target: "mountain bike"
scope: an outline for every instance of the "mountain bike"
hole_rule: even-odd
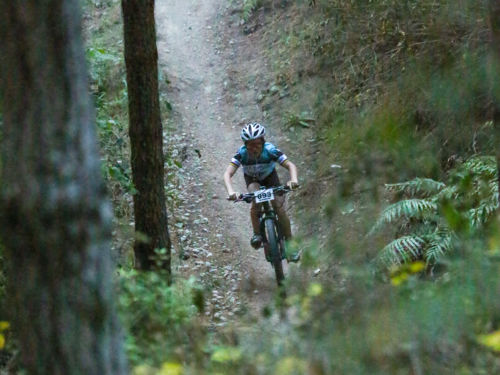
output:
[[[253,201],[260,205],[259,219],[260,227],[260,231],[263,241],[264,253],[267,261],[270,262],[274,269],[278,286],[282,286],[285,278],[284,275],[282,262],[286,257],[285,239],[282,234],[279,223],[279,219],[272,206],[271,201],[275,199],[275,195],[280,195],[285,194],[291,191],[287,186],[281,186],[269,188],[261,185],[260,189],[252,193],[241,194],[235,202],[243,201],[250,203]]]

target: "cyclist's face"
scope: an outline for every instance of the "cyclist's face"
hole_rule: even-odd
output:
[[[249,153],[253,156],[257,156],[261,154],[263,145],[263,140],[259,138],[260,139],[256,139],[252,140],[246,142],[246,146]]]

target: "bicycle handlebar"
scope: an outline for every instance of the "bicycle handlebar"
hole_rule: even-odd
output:
[[[248,193],[242,194],[233,202],[238,202],[245,201],[246,203],[250,203],[254,200],[255,196],[255,194],[259,192],[258,189],[257,191],[253,193]],[[292,191],[289,187],[285,185],[280,185],[282,186],[272,187],[273,193],[278,193],[285,194]],[[264,188],[266,189],[270,189],[272,188]],[[263,190],[262,188],[261,186],[261,190]]]

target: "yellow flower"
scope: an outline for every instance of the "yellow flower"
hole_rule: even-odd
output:
[[[321,284],[317,283],[311,283],[309,286],[307,294],[311,297],[315,297],[321,295],[323,291],[322,286]]]
[[[212,361],[221,363],[233,361],[235,362],[240,360],[242,356],[242,353],[240,349],[236,347],[221,347],[217,349],[216,349],[214,353],[212,354],[211,359]]]
[[[285,357],[278,362],[275,369],[274,373],[277,374],[305,374],[307,371],[307,365],[306,361],[298,358],[292,357]]]
[[[478,342],[483,345],[496,352],[500,352],[500,330],[498,330],[492,333],[483,335],[479,335],[477,338]]]
[[[390,276],[391,280],[391,284],[395,286],[399,286],[408,279],[410,275],[418,273],[424,270],[426,266],[423,261],[416,261],[409,264],[404,264],[400,266],[395,266],[391,269]]]
[[[183,368],[181,364],[172,362],[164,362],[159,373],[159,375],[182,375],[183,373]]]
[[[422,261],[416,261],[414,262],[409,264],[408,267],[410,273],[417,273],[425,269],[425,263]]]
[[[393,276],[391,276],[391,284],[394,286],[398,286],[408,279],[409,275],[408,273],[403,273]]]
[[[147,365],[139,365],[134,368],[132,372],[133,375],[154,375],[155,373],[155,369]]]

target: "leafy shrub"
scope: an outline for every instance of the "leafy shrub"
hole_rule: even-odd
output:
[[[127,109],[128,103],[127,89],[125,75],[125,67],[122,50],[123,44],[118,41],[121,36],[121,18],[119,1],[111,0],[107,1],[87,1],[85,11],[97,16],[88,22],[95,22],[88,29],[92,32],[88,35],[86,55],[89,68],[90,88],[95,102],[97,130],[101,151],[101,169],[112,199],[115,217],[128,223],[132,215],[131,202],[135,189],[132,182],[132,175],[129,160],[130,151],[127,131],[128,113]]]
[[[497,210],[499,193],[498,189],[497,166],[495,157],[474,157],[450,171],[447,184],[430,179],[417,178],[408,182],[385,185],[388,191],[411,197],[401,200],[388,206],[383,212],[370,233],[378,232],[383,225],[390,224],[398,224],[398,231],[399,237],[391,242],[381,251],[380,258],[387,264],[408,262],[423,258],[427,263],[435,263],[447,252],[451,250],[453,239],[460,233],[473,231],[483,226]]]
[[[242,19],[245,20],[245,21],[249,19],[253,12],[255,10],[262,5],[263,0],[243,0],[242,9]]]
[[[198,287],[194,279],[179,282],[172,286],[168,285],[166,276],[160,273],[152,272],[139,272],[135,270],[122,270],[119,273],[118,281],[119,285],[119,309],[122,320],[127,332],[126,341],[126,349],[130,363],[135,366],[144,364],[149,365],[159,365],[168,359],[180,354],[174,350],[182,343],[188,348],[195,325],[194,322],[198,309],[192,300],[197,294]],[[204,340],[199,340],[201,345]]]
[[[86,53],[87,60],[90,66],[89,69],[91,82],[94,86],[94,90],[99,92],[106,89],[108,81],[111,77],[108,73],[110,69],[120,63],[120,57],[113,53],[103,48],[88,47]]]

